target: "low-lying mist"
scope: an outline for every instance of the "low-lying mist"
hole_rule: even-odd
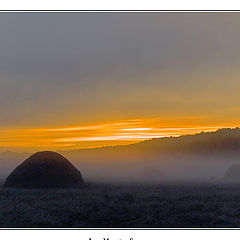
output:
[[[240,163],[240,131],[238,127],[235,129],[223,129],[210,133],[203,133],[178,137],[173,137],[144,141],[140,143],[125,146],[107,147],[95,149],[67,151],[61,153],[77,167],[82,173],[85,181],[120,182],[150,182],[173,181],[222,181],[226,171],[231,165]],[[0,155],[0,175],[2,179],[6,178],[13,169],[27,158],[31,154],[23,153],[19,153],[5,152]]]

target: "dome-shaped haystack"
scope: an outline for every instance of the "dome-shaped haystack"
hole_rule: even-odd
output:
[[[80,171],[71,164],[68,160],[58,153],[49,151],[42,152],[38,152],[34,154],[27,159],[17,167],[13,171],[7,178],[4,184],[4,187],[13,188],[75,188],[82,187],[84,184]]]
[[[224,176],[224,180],[229,181],[236,182],[240,182],[240,165],[236,164],[232,165],[227,169],[227,170]]]

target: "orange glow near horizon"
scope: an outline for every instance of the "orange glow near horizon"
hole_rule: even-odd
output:
[[[19,150],[23,151],[40,150],[68,150],[85,148],[89,148],[118,145],[129,144],[148,139],[182,135],[198,133],[202,131],[207,132],[214,131],[220,128],[228,127],[233,128],[238,126],[236,124],[213,125],[208,126],[202,122],[203,117],[185,117],[181,119],[173,118],[156,118],[136,119],[108,122],[90,124],[86,124],[81,126],[73,126],[49,128],[13,129],[4,129],[0,130],[0,150],[4,151],[9,150]],[[190,121],[192,125],[189,124]]]

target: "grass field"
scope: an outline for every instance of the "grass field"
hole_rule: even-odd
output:
[[[64,228],[71,228],[75,227],[80,228],[154,228],[179,227],[240,227],[240,184],[183,184],[136,185],[118,184],[91,184],[86,189],[76,190],[24,190],[0,189],[0,227],[11,227],[20,228],[25,227]]]

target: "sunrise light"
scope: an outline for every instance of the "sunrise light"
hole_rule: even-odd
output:
[[[130,119],[118,121],[106,122],[100,122],[85,124],[77,126],[44,128],[31,128],[9,129],[2,129],[0,139],[0,149],[13,149],[17,148],[26,149],[53,149],[51,150],[59,149],[63,150],[99,147],[103,146],[125,144],[129,144],[153,138],[160,138],[172,136],[178,136],[186,134],[194,134],[203,131],[207,132],[214,131],[227,125],[217,126],[199,126],[185,127],[185,118],[179,120],[182,126],[183,127],[176,127],[176,123],[171,121],[171,119],[157,118],[146,118],[138,119]],[[226,127],[235,127],[233,124]]]

